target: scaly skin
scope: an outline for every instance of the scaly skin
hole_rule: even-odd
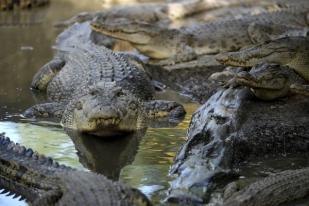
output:
[[[114,6],[108,9],[103,11],[93,12],[83,12],[74,16],[67,20],[57,23],[56,26],[67,26],[75,23],[76,22],[82,22],[96,18],[95,21],[107,23],[111,23],[116,22],[120,19],[123,18],[129,19],[131,21],[140,21],[148,23],[155,24],[166,25],[177,19],[183,19],[186,17],[194,15],[194,14],[219,8],[227,8],[233,6],[245,6],[247,7],[252,5],[261,4],[265,7],[274,7],[273,1],[265,0],[258,2],[254,0],[219,0],[215,1],[211,0],[187,0],[185,1],[172,1],[165,3],[145,3],[126,5],[120,5]],[[303,0],[296,0],[299,1],[305,1]]]
[[[110,136],[134,132],[146,126],[145,122],[153,116],[153,112],[161,115],[171,121],[184,116],[185,112],[182,106],[174,102],[159,100],[152,100],[154,89],[152,84],[142,67],[141,63],[122,54],[117,54],[104,47],[90,43],[74,47],[68,47],[63,49],[54,60],[42,67],[35,76],[32,83],[32,88],[40,90],[47,90],[48,103],[36,105],[23,112],[25,117],[56,117],[61,119],[61,123],[64,128],[76,130],[82,133],[87,133],[99,136]]]
[[[309,4],[304,6],[280,11],[263,13],[257,15],[245,17],[240,19],[234,19],[184,27],[177,29],[169,29],[142,22],[135,21],[131,21],[127,19],[119,19],[119,21],[108,23],[94,20],[91,24],[94,30],[117,39],[128,41],[143,54],[153,59],[166,59],[172,63],[186,61],[193,59],[200,55],[209,54],[215,54],[221,52],[232,51],[236,51],[243,47],[251,45],[255,43],[277,38],[282,35],[303,35],[308,31],[304,27],[308,26],[306,19],[309,6]]]
[[[278,173],[262,179],[252,184],[237,192],[225,200],[223,205],[226,206],[277,206],[281,204],[306,197],[309,193],[309,168],[305,168],[303,169],[293,170],[289,170]]]
[[[88,205],[115,206],[121,205],[125,206],[138,205],[143,206],[150,205],[149,201],[141,192],[136,189],[130,188],[118,182],[113,182],[102,175],[89,172],[78,171],[60,164],[52,159],[39,154],[18,144],[11,142],[9,138],[4,136],[4,134],[0,134],[0,186],[4,189],[24,198],[32,205],[36,206],[43,205],[49,206],[56,205]]]
[[[309,53],[309,37],[286,37],[264,43],[251,47],[243,49],[237,52],[230,52],[217,55],[216,60],[225,65],[238,66],[242,66],[246,67],[253,66],[259,63],[267,62],[279,64],[283,65],[287,65],[292,68],[302,77],[309,82],[309,61],[308,57]]]
[[[278,98],[283,97],[291,93],[295,93],[304,95],[309,96],[309,91],[306,85],[307,82],[298,75],[287,66],[281,66],[277,64],[271,64],[265,63],[263,64],[259,64],[252,68],[249,72],[245,71],[242,71],[234,74],[230,71],[225,71],[213,74],[212,76],[212,80],[218,79],[219,80],[225,79],[225,85],[234,87],[239,86],[245,86],[249,87],[256,97],[263,100],[272,100]],[[229,80],[226,80],[229,76]]]
[[[26,9],[34,7],[37,7],[45,5],[49,3],[49,0],[15,0],[0,0],[0,10],[13,10],[15,6],[21,9]]]

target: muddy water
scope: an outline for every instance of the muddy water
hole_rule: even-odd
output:
[[[18,116],[22,111],[36,102],[29,88],[32,78],[36,71],[52,57],[53,53],[51,48],[57,35],[61,30],[51,27],[55,22],[65,19],[81,11],[90,10],[95,10],[102,7],[100,1],[91,1],[55,0],[47,7],[36,10],[19,12],[0,13],[0,115],[0,132],[4,132],[15,141],[53,158],[60,162],[82,170],[94,170],[102,173],[113,179],[119,179],[128,184],[141,189],[147,195],[157,202],[164,196],[164,191],[168,186],[168,180],[167,173],[174,156],[180,145],[184,140],[191,113],[195,110],[198,105],[190,104],[185,104],[188,114],[185,120],[175,128],[148,128],[143,137],[136,137],[106,141],[72,135],[69,137],[57,123],[47,122],[30,122],[22,119]],[[14,200],[1,194],[0,199],[0,205],[26,205],[25,202]],[[179,101],[186,102],[185,98]]]

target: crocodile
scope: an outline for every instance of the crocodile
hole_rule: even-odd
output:
[[[161,26],[168,26],[171,22],[179,20],[186,19],[186,17],[192,16],[199,13],[211,11],[218,8],[224,8],[240,6],[247,7],[257,4],[257,2],[253,0],[220,0],[216,1],[210,0],[187,0],[185,1],[172,1],[163,3],[147,3],[124,5],[117,5],[102,11],[86,12],[82,12],[74,16],[67,20],[56,23],[55,25],[59,27],[66,26],[73,24],[77,22],[81,23],[82,22],[91,20],[96,18],[96,21],[107,23],[111,23],[119,19],[124,18],[128,19],[131,21],[141,21],[153,24],[158,24]],[[272,1],[268,1],[262,0],[258,4],[263,4],[263,8],[268,7],[273,7],[274,3]]]
[[[124,40],[129,42],[141,53],[155,60],[166,60],[168,65],[177,62],[188,61],[197,58],[197,56],[208,54],[216,54],[221,52],[236,51],[244,47],[269,40],[288,35],[295,36],[306,35],[308,23],[306,19],[309,6],[308,2],[306,3],[300,3],[293,7],[271,12],[261,13],[257,15],[248,16],[238,19],[233,19],[222,21],[217,21],[186,26],[177,29],[173,28],[166,28],[143,22],[135,21],[131,21],[127,19],[120,19],[111,23],[107,23],[99,21],[95,18],[91,23],[92,29],[114,38]]]
[[[105,205],[103,206],[124,205],[149,206],[152,204],[143,193],[136,189],[127,186],[119,182],[113,182],[102,175],[91,172],[81,171],[60,164],[51,158],[40,154],[13,142],[1,132],[0,137],[0,187],[4,189],[4,192],[10,192],[9,195],[14,195],[15,198],[20,196],[32,205]],[[309,168],[294,170],[287,170],[272,176],[267,177],[252,184],[237,192],[233,193],[225,199],[223,205],[230,206],[240,206],[244,205],[257,206],[276,206],[280,204],[302,198],[308,195],[309,183]]]
[[[114,182],[108,179],[104,176],[96,173],[77,170],[60,164],[51,158],[37,153],[31,149],[12,142],[3,132],[0,136],[0,185],[4,192],[11,192],[8,194],[15,194],[14,198],[20,196],[32,205],[99,205],[103,206],[126,205],[138,205],[142,206],[151,205],[148,199],[138,190],[127,186],[119,182]]]
[[[271,100],[282,97],[286,96],[290,93],[306,95],[309,96],[309,87],[308,82],[303,79],[297,74],[287,66],[282,66],[277,64],[261,63],[263,64],[258,64],[252,68],[249,72],[245,71],[238,72],[233,75],[231,71],[225,71],[214,74],[212,76],[216,76],[216,78],[220,79],[220,76],[226,77],[227,76],[234,76],[224,84],[226,87],[230,86],[234,87],[239,86],[245,86],[249,87],[256,97],[263,100]]]
[[[49,0],[0,0],[0,10],[13,10],[15,8],[26,9],[34,7],[38,7],[43,6],[49,3]]]
[[[89,12],[83,12],[76,15],[67,20],[57,23],[56,26],[65,26],[70,25],[77,22],[81,23],[82,22],[94,19],[101,22],[115,22],[119,19],[124,19],[122,18],[130,19],[130,21],[141,21],[153,24],[168,25],[172,20],[196,13],[204,9],[205,8],[200,6],[205,3],[200,0],[191,0],[187,1],[176,2],[162,3],[148,3],[128,5],[120,5],[112,7],[106,10],[101,11]]]
[[[299,199],[303,198],[309,195],[309,167],[301,169],[293,170],[287,170],[267,177],[250,184],[244,188],[237,192],[227,197],[224,201],[223,206],[276,206]]]
[[[309,52],[309,37],[300,37],[286,37],[263,43],[250,47],[241,50],[236,52],[230,52],[219,54],[216,57],[217,61],[225,65],[237,66],[248,67],[264,62],[275,63],[288,66],[292,68],[302,77],[309,82],[309,68],[308,70],[309,62],[308,56]]]
[[[183,106],[173,101],[153,100],[154,88],[149,78],[144,70],[140,61],[128,55],[120,53],[116,53],[102,46],[98,46],[92,43],[87,43],[75,47],[61,48],[63,55],[58,55],[52,60],[41,68],[34,77],[31,87],[36,90],[46,91],[48,99],[48,103],[37,104],[26,110],[23,114],[26,117],[43,117],[61,119],[61,125],[66,129],[72,129],[80,132],[104,137],[134,132],[144,127],[147,120],[160,119],[175,122],[177,118],[183,117],[185,113]]]

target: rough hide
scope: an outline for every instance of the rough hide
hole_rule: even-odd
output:
[[[215,185],[217,179],[233,172],[232,168],[241,162],[256,156],[263,156],[267,154],[280,154],[308,152],[309,148],[309,132],[305,125],[309,125],[309,107],[308,109],[309,98],[301,96],[291,96],[273,101],[267,102],[259,100],[252,96],[247,89],[230,89],[217,91],[193,116],[188,131],[188,140],[182,147],[179,152],[171,169],[170,173],[177,176],[171,185],[168,201],[176,201],[201,203],[207,200],[209,192]]]

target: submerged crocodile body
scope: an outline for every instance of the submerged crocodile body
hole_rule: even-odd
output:
[[[305,168],[303,169],[293,170],[289,170],[278,173],[262,179],[256,182],[249,185],[240,191],[236,192],[225,200],[223,205],[226,206],[276,206],[299,199],[303,198],[309,195],[309,168]]]
[[[61,124],[66,128],[76,130],[82,133],[88,133],[99,136],[108,136],[134,132],[139,129],[145,127],[145,122],[149,119],[154,119],[164,117],[173,122],[176,118],[184,116],[185,112],[182,106],[175,102],[159,100],[152,100],[154,89],[140,62],[126,55],[113,52],[107,48],[90,43],[75,47],[69,47],[50,62],[43,66],[33,78],[32,88],[43,91],[47,90],[48,103],[35,105],[24,112],[25,117],[56,117],[61,119]]]
[[[287,35],[305,35],[307,31],[304,27],[308,26],[306,19],[309,6],[309,2],[303,4],[301,3],[297,6],[285,9],[279,11],[262,13],[257,15],[248,16],[238,19],[234,19],[222,21],[216,21],[209,23],[183,27],[179,29],[169,29],[141,22],[130,22],[126,18],[112,23],[108,23],[94,20],[91,24],[93,29],[106,35],[129,42],[143,54],[153,59],[166,59],[170,62],[180,62],[193,59],[200,55],[211,54],[228,51],[235,51],[246,46]]]
[[[306,80],[309,81],[309,60],[308,56],[309,52],[309,37],[285,37],[251,47],[246,48],[237,52],[229,52],[220,54],[216,56],[217,61],[223,64],[227,65],[238,66],[242,66],[246,67],[253,66],[259,63],[267,62],[280,64],[282,65],[286,65],[292,68],[301,76]]]
[[[121,205],[125,206],[138,205],[143,206],[150,205],[149,201],[141,192],[136,189],[130,188],[118,182],[113,182],[102,175],[89,172],[80,171],[61,165],[52,159],[38,154],[31,149],[27,149],[23,146],[16,144],[3,134],[0,134],[0,186],[4,189],[24,198],[32,205],[44,205],[48,206],[55,205],[91,205],[112,206]]]
[[[15,8],[16,7],[22,9],[26,9],[34,7],[37,7],[45,5],[49,3],[49,0],[0,0],[0,10],[11,10]]]

